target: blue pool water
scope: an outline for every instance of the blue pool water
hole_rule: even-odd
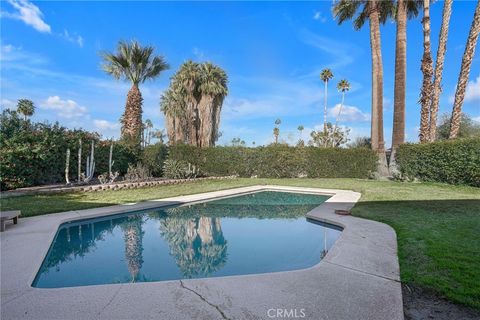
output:
[[[51,288],[133,282],[155,281],[263,273],[301,269],[317,264],[333,244],[341,232],[340,228],[305,219],[307,212],[324,202],[328,197],[319,195],[266,191],[190,205],[171,207],[72,222],[61,225],[46,257],[33,283],[34,287]]]

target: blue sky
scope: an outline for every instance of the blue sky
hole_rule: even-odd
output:
[[[119,136],[119,118],[123,111],[129,84],[113,80],[101,70],[100,51],[115,49],[118,40],[138,39],[141,43],[155,46],[157,54],[164,55],[171,68],[155,80],[140,86],[144,99],[144,119],[151,118],[156,128],[164,128],[164,120],[159,108],[160,95],[168,86],[170,78],[184,60],[211,61],[224,68],[229,76],[229,94],[223,105],[220,144],[229,143],[233,137],[240,137],[248,143],[264,144],[272,141],[272,128],[276,118],[281,118],[281,138],[289,143],[298,140],[297,125],[305,125],[304,137],[323,122],[323,85],[319,79],[319,72],[326,67],[331,68],[335,76],[329,88],[329,120],[333,121],[340,96],[335,87],[340,78],[351,82],[351,90],[345,97],[345,112],[339,123],[351,128],[351,138],[370,135],[371,68],[368,26],[356,32],[350,22],[338,27],[331,15],[331,2],[141,2],[29,2],[25,0],[1,1],[1,107],[14,107],[19,98],[30,98],[38,107],[34,119],[40,121],[58,121],[69,127],[79,127],[100,132],[107,138]],[[444,71],[443,92],[440,103],[441,112],[451,112],[452,101],[462,57],[476,2],[472,1],[454,1]],[[421,20],[419,16],[408,23],[407,48],[407,86],[406,135],[408,141],[416,141],[419,122],[419,108],[418,99],[421,80],[420,61],[423,50]],[[382,29],[382,50],[384,66],[384,118],[386,143],[390,144],[393,112],[395,25],[389,21]],[[477,50],[471,71],[464,111],[480,121],[480,55]],[[443,2],[438,0],[431,6],[432,28],[432,47],[434,56],[437,48]]]

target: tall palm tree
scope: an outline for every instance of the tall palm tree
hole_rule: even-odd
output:
[[[397,171],[396,159],[396,151],[399,145],[403,144],[405,140],[405,120],[406,79],[406,65],[407,59],[406,55],[407,49],[407,20],[417,16],[421,2],[418,0],[397,0],[395,17],[396,23],[396,39],[395,62],[394,104],[394,109],[392,135],[392,145],[389,164],[390,173],[393,173]]]
[[[364,25],[367,20],[369,20],[372,63],[372,108],[371,135],[372,149],[377,152],[379,159],[378,171],[380,175],[388,175],[388,170],[384,145],[383,124],[383,67],[381,51],[380,28],[380,23],[384,23],[392,13],[393,1],[364,0],[360,1],[344,0],[338,0],[334,2],[333,10],[333,14],[339,24],[354,18],[354,27],[357,31]]]
[[[428,142],[430,137],[429,133],[430,111],[431,100],[433,88],[432,78],[433,76],[433,62],[431,54],[430,33],[430,0],[423,0],[423,20],[422,18],[424,40],[423,43],[424,50],[421,65],[421,69],[423,76],[422,86],[420,96],[421,111],[420,128],[419,136],[420,142]]]
[[[441,87],[442,75],[446,50],[447,39],[448,35],[449,24],[451,13],[453,0],[445,0],[444,3],[442,18],[442,22],[440,31],[439,42],[437,53],[434,75],[433,90],[432,99],[430,108],[429,137],[429,141],[434,141],[436,138],[437,122],[439,106],[439,100],[442,89]]]
[[[279,127],[281,123],[281,119],[277,118],[275,121],[275,126],[273,130],[273,132],[275,140],[275,144],[278,144],[278,140],[280,132],[280,128]]]
[[[326,133],[327,129],[327,102],[328,86],[328,82],[333,78],[333,74],[331,70],[327,68],[322,70],[320,74],[320,78],[324,83],[324,133]]]
[[[405,137],[405,109],[406,87],[406,60],[407,42],[406,38],[407,32],[407,20],[418,15],[419,0],[397,0],[395,20],[396,20],[396,40],[395,63],[394,105],[394,111],[392,137],[392,154],[394,157],[395,151],[400,144],[404,143]],[[393,158],[391,155],[390,162],[392,163]]]
[[[199,130],[200,136],[199,138],[201,147],[208,147],[213,145],[218,136],[219,117],[224,97],[228,94],[227,83],[227,75],[221,68],[211,63],[203,63],[200,68],[200,78],[199,91],[201,95],[200,101],[198,105],[198,111],[200,122],[200,126]]]
[[[464,100],[466,88],[469,76],[471,64],[474,56],[475,50],[479,35],[480,29],[480,1],[478,1],[468,38],[462,61],[461,69],[458,80],[455,96],[453,109],[450,124],[450,128],[449,139],[453,139],[457,137],[460,128],[462,104]]]
[[[338,121],[342,111],[344,105],[344,101],[345,93],[350,90],[350,86],[349,82],[345,79],[341,79],[337,85],[337,90],[342,93],[342,98],[339,110],[335,120],[335,123],[332,136],[332,147],[334,147],[336,143],[335,134],[337,129]]]
[[[142,118],[142,103],[143,99],[139,89],[139,85],[149,79],[153,79],[160,75],[161,72],[169,68],[163,56],[153,56],[154,47],[148,46],[142,47],[137,41],[134,40],[129,43],[121,40],[118,44],[116,53],[103,52],[102,57],[104,61],[103,70],[117,79],[123,79],[131,82],[132,86],[128,93],[125,109],[122,119],[122,138],[130,141],[135,145],[140,145],[141,138]]]
[[[190,144],[198,146],[199,142],[198,141],[198,124],[197,93],[197,86],[199,81],[200,75],[200,69],[199,64],[189,60],[183,64],[178,72],[177,78],[183,88],[184,88],[185,92],[186,113],[187,121],[189,124],[187,131],[188,137],[188,141]]]
[[[25,99],[19,99],[17,105],[17,112],[18,112],[24,116],[24,120],[26,121],[28,117],[32,116],[34,114],[35,108],[34,104],[31,100]]]

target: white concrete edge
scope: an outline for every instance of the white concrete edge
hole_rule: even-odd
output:
[[[351,222],[351,218],[369,221],[364,219],[347,216],[338,216],[333,213],[334,209],[343,209],[348,210],[352,208],[361,197],[360,193],[348,190],[311,188],[270,185],[257,185],[196,194],[151,200],[136,203],[132,203],[89,209],[56,213],[24,219],[47,218],[53,219],[48,243],[42,244],[42,249],[43,255],[34,264],[33,272],[29,279],[28,285],[30,290],[52,290],[49,288],[38,288],[32,286],[34,280],[40,269],[43,262],[47,255],[59,228],[64,223],[125,213],[175,205],[194,204],[200,202],[204,202],[261,191],[269,191],[267,190],[289,192],[306,193],[330,196],[326,201],[306,214],[306,218],[338,226],[343,229],[342,233],[339,238],[333,245],[329,252],[333,250],[333,249],[346,233],[350,232]],[[315,265],[310,267],[296,270],[275,272],[273,273],[282,273],[301,272],[320,267],[324,262],[328,260],[329,253]],[[260,276],[263,274],[249,274],[247,275],[236,275],[220,277],[215,278],[248,277]],[[384,225],[384,227],[391,229],[388,225],[372,221],[370,222]],[[398,274],[390,280],[398,281],[399,275]],[[202,280],[206,280],[201,278],[199,279],[188,279],[189,281]],[[105,284],[93,286],[108,286],[114,284]],[[328,215],[318,214],[328,212]],[[157,281],[160,282],[171,282],[169,281]],[[357,271],[363,272],[359,268]]]

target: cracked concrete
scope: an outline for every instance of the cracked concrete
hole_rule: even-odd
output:
[[[350,216],[339,216],[334,214],[334,209],[351,209],[361,196],[353,191],[271,186],[255,186],[201,194],[149,201],[141,203],[53,214],[37,217],[20,219],[19,224],[0,234],[1,244],[1,319],[221,319],[272,319],[270,309],[303,310],[306,319],[403,319],[402,301],[395,232],[387,225]],[[340,237],[323,260],[311,268],[285,272],[200,279],[189,279],[173,281],[116,284],[48,289],[32,288],[31,284],[46,254],[59,225],[64,222],[187,202],[195,202],[262,190],[277,190],[318,193],[332,195],[326,202],[308,213],[309,218],[338,225],[344,228]]]
[[[195,294],[196,295],[203,301],[212,307],[213,307],[219,312],[223,319],[230,320],[231,320],[230,318],[226,316],[224,312],[220,309],[220,307],[211,303],[204,297],[199,293],[192,289],[185,286],[182,280],[179,280],[181,288],[185,289]]]

